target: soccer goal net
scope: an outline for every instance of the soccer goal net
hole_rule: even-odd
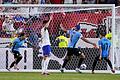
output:
[[[105,29],[107,32],[107,27],[104,25],[106,24],[104,19],[110,16],[112,17],[111,20],[111,25],[114,30],[115,26],[115,6],[113,5],[93,5],[88,4],[82,5],[78,4],[74,5],[73,4],[65,5],[39,5],[18,4],[17,5],[13,4],[6,4],[8,5],[3,4],[5,5],[0,5],[0,43],[5,43],[10,41],[13,35],[9,32],[13,29],[6,28],[6,29],[3,30],[3,22],[5,26],[5,20],[8,19],[8,23],[13,27],[15,31],[21,30],[25,32],[28,36],[28,40],[37,47],[39,43],[39,41],[38,41],[41,35],[41,30],[43,21],[48,21],[50,17],[51,13],[53,16],[53,18],[49,26],[49,31],[52,50],[52,53],[60,59],[64,57],[66,53],[66,48],[59,48],[58,44],[59,42],[55,40],[57,39],[56,38],[61,35],[62,31],[60,28],[60,24],[61,24],[67,29],[69,29],[75,27],[79,21],[81,26],[81,30],[80,31],[84,37],[89,39],[97,44],[97,43],[99,39],[99,33],[101,29]],[[19,64],[18,65],[20,68],[19,72],[20,71],[24,70],[28,71],[41,70],[41,61],[42,59],[38,57],[38,55],[39,51],[36,50],[27,45],[27,48],[21,48],[20,51],[21,55],[22,53],[23,58]],[[81,52],[85,53],[86,58],[83,63],[87,66],[86,70],[91,70],[92,68],[93,61],[96,56],[99,55],[99,51],[92,46],[80,40],[79,40],[76,46],[77,47],[79,47]],[[9,48],[5,47],[9,44],[0,44],[0,67],[0,71],[6,70],[10,65],[14,59],[14,58]],[[78,57],[74,56],[73,56],[71,61],[67,64],[65,68],[69,71],[73,71],[76,67],[78,63],[79,59]],[[61,65],[56,61],[51,60],[48,69],[54,71],[56,71],[60,69]],[[105,72],[108,71],[107,65],[105,61],[103,61],[103,62],[97,65],[95,69],[97,70],[104,71],[105,69]],[[114,48],[112,48],[112,62],[114,62]],[[7,23],[6,22],[6,26],[7,28]],[[69,37],[68,40],[69,42]]]
[[[110,28],[113,33],[112,32],[113,41],[112,39],[114,49],[114,55],[115,56],[111,56],[111,59],[113,62],[113,63],[115,70],[117,70],[119,73],[120,69],[120,62],[119,64],[120,58],[119,59],[120,54],[119,52],[120,48],[119,49],[120,46],[119,41],[120,43],[120,34],[119,30],[120,22],[120,7],[116,7],[115,10],[115,27],[116,28],[112,27],[112,19],[114,19],[110,16],[106,18],[106,24],[108,31],[106,32],[110,33],[109,29],[110,31]],[[111,52],[111,55],[113,54],[113,52]],[[114,58],[112,58],[112,57],[113,57]],[[113,60],[113,59],[114,59],[115,60]]]

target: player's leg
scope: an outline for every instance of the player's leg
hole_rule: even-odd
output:
[[[43,74],[47,75],[45,74],[49,75],[47,70],[49,62],[49,60],[50,60],[48,56],[44,56],[42,62],[42,74],[45,75]]]
[[[42,57],[42,62],[41,63],[42,69],[42,73],[43,75],[45,71],[43,70],[45,70],[44,67],[44,60],[45,62],[44,57]]]
[[[60,70],[63,74],[64,70],[64,69],[66,65],[68,62],[69,61],[71,60],[71,56],[73,55],[73,48],[67,48],[67,52],[66,56],[64,60],[64,62]]]
[[[20,54],[19,54],[15,64],[14,65],[14,69],[20,70],[19,69],[17,66],[18,64],[22,59],[22,55]]]
[[[115,70],[113,69],[111,61],[106,57],[104,58],[110,67],[112,72],[115,73]]]
[[[42,50],[43,48],[43,57],[44,55],[43,60],[42,65],[43,63],[42,67],[43,65],[42,69],[43,67],[42,72],[43,70],[42,74],[44,74],[48,75],[48,71],[47,70],[50,58],[49,60],[49,58],[51,50],[50,45],[45,45],[47,46],[43,46]]]
[[[10,71],[11,68],[15,65],[17,58],[14,58],[14,60],[11,64],[9,68],[6,70]]]
[[[76,69],[76,72],[81,73],[80,68],[81,65],[85,58],[85,57],[84,53],[82,53],[79,51],[77,51],[77,55],[75,56],[79,56],[80,59],[79,60],[78,65]]]
[[[59,62],[60,65],[63,65],[63,61],[64,62],[62,58],[59,58],[52,53],[50,53],[50,58],[51,60],[55,60],[55,61]]]
[[[50,57],[49,55],[50,60],[54,60],[58,62],[59,62],[60,65],[63,65],[64,60],[63,62],[64,56],[63,58],[59,58],[56,56],[51,52],[50,53]],[[38,54],[38,57],[42,57],[43,59],[43,52],[40,52],[40,54]]]
[[[78,57],[79,57],[79,62],[77,67],[76,68],[76,72],[81,73],[80,69],[80,65],[81,65],[85,58],[85,57],[84,53],[81,53],[80,50],[81,49],[75,48],[74,48],[73,52],[74,50],[74,55]]]
[[[94,73],[94,70],[97,63],[98,60],[99,62],[99,56],[95,57],[92,67],[92,73]]]
[[[19,70],[19,68],[17,68],[17,64],[21,61],[22,57],[22,55],[18,52],[20,51],[12,51],[14,54],[14,60],[11,64],[9,69],[10,69],[14,66],[15,69]]]

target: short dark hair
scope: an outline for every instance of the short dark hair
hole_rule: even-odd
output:
[[[20,33],[19,36],[20,37],[24,36],[26,34],[24,33]]]
[[[106,31],[105,30],[101,30],[100,33],[100,35],[105,36],[106,35]]]
[[[44,19],[43,24],[45,24],[49,21],[47,20],[45,20]]]

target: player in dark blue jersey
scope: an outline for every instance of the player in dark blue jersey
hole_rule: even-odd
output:
[[[96,57],[93,63],[92,72],[93,73],[94,73],[94,69],[97,63],[97,61],[106,60],[111,69],[112,72],[115,73],[115,70],[113,69],[111,61],[109,59],[109,53],[111,45],[110,39],[109,41],[106,37],[105,39],[106,32],[105,31],[101,31],[100,34],[100,40],[98,42],[100,54]]]
[[[76,25],[73,29],[69,30],[64,29],[62,26],[62,24],[60,25],[62,30],[66,32],[70,35],[70,40],[67,48],[67,52],[66,56],[64,60],[64,62],[61,68],[61,72],[64,72],[64,69],[68,61],[70,61],[72,56],[74,55],[80,57],[80,59],[77,67],[76,68],[76,72],[82,73],[80,71],[80,66],[85,58],[85,57],[84,53],[81,53],[77,47],[76,49],[76,43],[77,43],[79,39],[81,39],[86,42],[90,44],[91,44],[96,47],[96,44],[91,42],[84,38],[80,32],[78,32],[80,29],[80,24]]]
[[[19,70],[19,67],[18,69],[17,64],[21,61],[22,57],[22,56],[19,51],[19,48],[23,47],[23,44],[26,43],[30,44],[31,45],[26,39],[25,34],[23,33],[21,33],[18,38],[15,39],[12,44],[11,52],[13,53],[14,57],[14,61],[11,63],[10,68],[6,69],[10,71],[10,69],[14,66],[15,69]]]

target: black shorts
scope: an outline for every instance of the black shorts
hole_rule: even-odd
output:
[[[14,58],[18,58],[18,57],[22,56],[19,51],[12,50],[12,52],[14,56]]]
[[[73,56],[71,55],[80,56],[81,54],[80,49],[76,48],[67,48],[67,56]]]

